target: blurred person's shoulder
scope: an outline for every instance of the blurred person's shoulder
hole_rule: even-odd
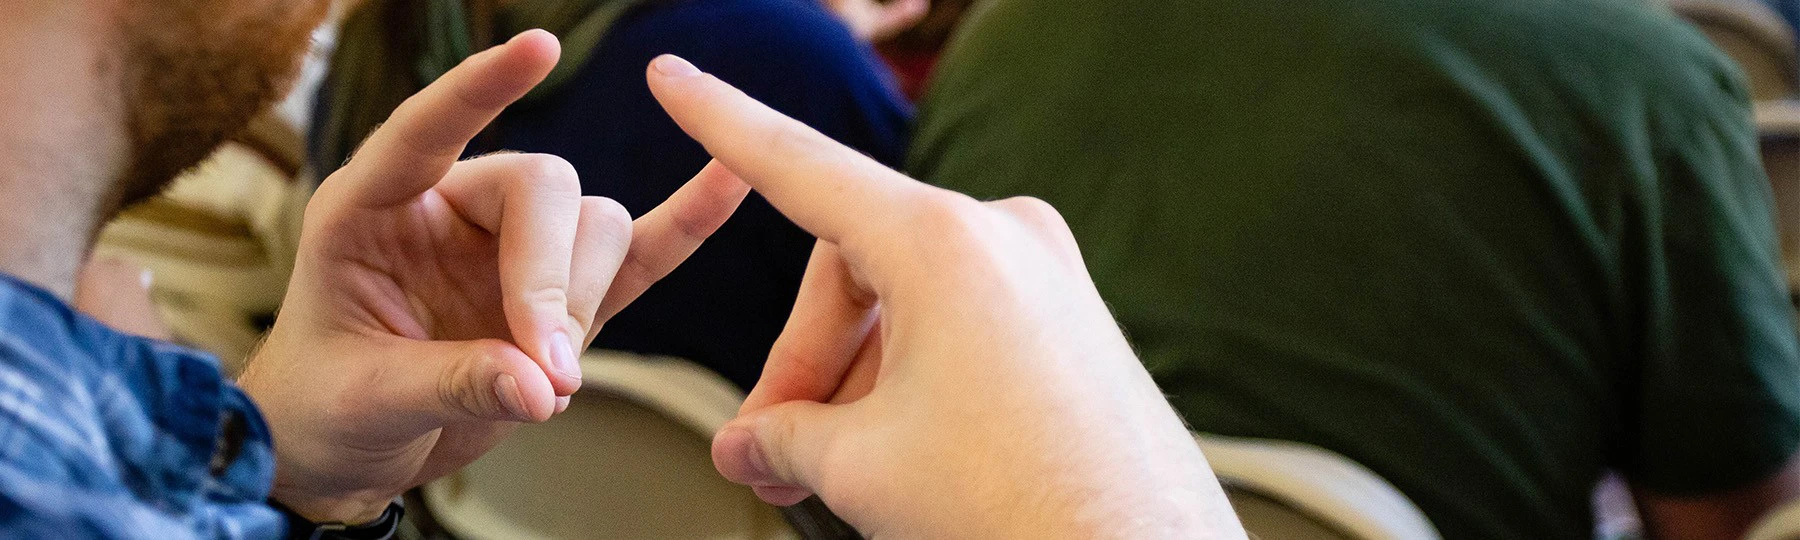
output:
[[[904,154],[912,112],[886,67],[868,44],[859,40],[817,0],[670,0],[651,2],[624,20],[598,51],[603,63],[594,70],[596,76],[612,80],[631,80],[636,88],[643,89],[642,72],[651,58],[666,53],[679,55],[773,108],[891,165],[898,165]],[[632,95],[648,101],[647,90]]]
[[[1437,15],[1436,37],[1491,60],[1491,64],[1511,64],[1513,69],[1529,70],[1546,79],[1594,94],[1594,98],[1619,103],[1642,101],[1699,105],[1695,99],[1724,103],[1743,103],[1748,93],[1738,68],[1699,31],[1660,3],[1643,0],[1518,0],[1514,1],[1458,0],[1448,3],[1457,9]]]
[[[867,69],[873,57],[866,46],[854,38],[844,26],[815,0],[669,0],[649,3],[617,31],[622,34],[613,44],[634,48],[658,48],[681,55],[725,79],[729,75],[788,78],[793,83]]]

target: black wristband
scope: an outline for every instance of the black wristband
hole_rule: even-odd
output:
[[[396,538],[404,515],[404,507],[400,498],[395,498],[377,519],[369,523],[352,525],[341,523],[315,523],[276,501],[270,500],[269,505],[282,513],[287,525],[286,540],[387,540]]]

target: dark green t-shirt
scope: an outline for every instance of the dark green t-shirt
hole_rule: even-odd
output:
[[[924,105],[910,170],[925,180],[985,198],[1030,194],[1051,202],[1066,214],[1102,292],[1173,402],[1198,431],[1309,442],[1346,454],[1399,485],[1449,538],[1582,538],[1592,535],[1589,492],[1605,468],[1621,470],[1640,487],[1667,494],[1700,494],[1742,485],[1779,469],[1800,441],[1800,373],[1794,319],[1778,267],[1769,187],[1761,170],[1741,76],[1698,32],[1635,0],[1238,0],[1152,1],[996,0],[982,7],[956,41]]]

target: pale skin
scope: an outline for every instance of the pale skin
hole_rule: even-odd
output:
[[[517,423],[551,417],[579,384],[579,372],[562,367],[557,355],[584,346],[605,320],[683,258],[730,213],[747,189],[734,172],[758,187],[782,211],[822,239],[791,323],[772,355],[768,373],[737,419],[714,440],[720,472],[780,504],[816,492],[871,536],[1083,536],[1242,537],[1203,460],[1123,341],[1082,268],[1078,250],[1054,211],[1028,198],[984,203],[917,184],[769,110],[714,79],[660,59],[649,81],[674,118],[720,158],[662,207],[632,222],[611,202],[579,196],[565,163],[547,156],[499,155],[458,163],[464,142],[547,73],[558,54],[553,37],[530,33],[469,61],[404,107],[341,174],[328,179],[311,207],[291,292],[275,331],[244,381],[275,430],[279,476],[275,496],[314,520],[356,522],[372,519],[392,496],[471,461]],[[0,23],[0,170],[0,270],[69,299],[104,208],[103,197],[129,158],[113,57],[111,0],[54,4],[12,3]],[[1652,532],[1667,539],[1728,531],[1793,494],[1793,474],[1785,472],[1744,490],[1692,498],[1644,497],[1651,523],[1723,523],[1718,530]]]
[[[576,357],[609,318],[684,259],[732,213],[749,189],[721,167],[709,167],[665,203],[633,222],[622,206],[600,197],[583,197],[572,166],[553,156],[506,154],[457,161],[466,143],[502,110],[549,74],[560,52],[554,36],[534,30],[470,59],[400,107],[342,170],[325,181],[308,207],[296,270],[279,320],[240,382],[264,410],[277,440],[279,463],[275,497],[310,518],[350,522],[372,519],[400,492],[458,469],[496,444],[519,422],[539,422],[562,410],[582,380]]]
[[[1035,199],[1021,198],[986,203],[911,180],[768,108],[677,58],[665,56],[654,61],[649,76],[652,91],[679,124],[788,217],[820,238],[789,324],[772,351],[763,377],[735,419],[714,440],[714,460],[725,478],[752,486],[768,502],[785,506],[815,493],[865,535],[942,538],[1244,538],[1244,534],[1191,436],[1132,352],[1089,279],[1073,237],[1055,210]]]
[[[82,268],[78,276],[73,302],[76,308],[115,329],[138,336],[164,340],[172,339],[172,332],[161,319],[152,300],[149,289],[153,278],[149,271],[121,259],[97,258],[88,261]]]
[[[104,210],[102,198],[126,164],[128,150],[122,113],[116,90],[120,74],[108,67],[111,55],[105,39],[109,32],[107,8],[84,4],[81,9],[28,11],[0,16],[0,51],[0,73],[12,80],[0,86],[0,146],[0,231],[0,270],[45,288],[62,297],[71,298],[77,275]],[[93,92],[70,92],[85,87]]]

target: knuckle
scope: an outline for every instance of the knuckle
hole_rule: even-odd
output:
[[[517,353],[516,349],[494,340],[482,340],[474,344],[462,356],[454,361],[451,368],[441,372],[438,382],[438,397],[444,410],[472,417],[491,418],[510,416],[504,404],[500,403],[496,394],[489,386],[495,374],[484,366],[499,365],[518,360],[506,358]]]
[[[608,232],[619,231],[629,238],[633,225],[633,220],[628,210],[622,204],[611,198],[594,196],[582,197],[582,216],[591,217],[595,226],[599,227]]]
[[[614,282],[611,287],[617,290],[640,290],[659,280],[669,271],[659,267],[659,261],[653,261],[641,253],[628,251],[620,264],[620,270],[616,273]]]
[[[555,307],[554,311],[560,313],[567,311],[568,295],[565,284],[550,278],[545,278],[534,280],[522,290],[523,300],[527,305],[549,310],[551,305]]]
[[[992,203],[997,208],[1009,215],[1029,234],[1058,245],[1073,241],[1071,230],[1066,220],[1054,206],[1045,201],[1032,197],[1014,197]]]
[[[1051,204],[1035,197],[1025,196],[1019,196],[997,201],[995,204],[1023,220],[1036,226],[1063,226],[1064,220],[1059,211]]]
[[[507,105],[509,101],[497,95],[482,91],[481,86],[470,84],[451,84],[449,88],[451,96],[460,107],[472,111],[482,111],[501,108]],[[459,80],[446,81],[449,82],[464,82]]]
[[[755,438],[773,474],[782,480],[795,482],[796,464],[792,462],[793,453],[789,451],[797,441],[799,429],[791,415],[767,415],[759,424],[760,435]]]
[[[487,398],[475,389],[475,378],[471,372],[473,366],[481,364],[481,352],[471,352],[478,358],[464,359],[454,363],[452,368],[442,372],[438,380],[438,397],[444,410],[459,412],[471,416],[488,416],[490,411],[499,410],[500,405],[495,398]]]
[[[579,174],[572,164],[560,157],[547,154],[517,154],[509,157],[517,161],[517,179],[535,189],[561,195],[579,194],[581,190]]]
[[[635,226],[629,212],[619,203],[607,197],[582,197],[580,224],[577,241],[579,246],[590,246],[598,249],[597,253],[608,264],[619,262],[620,258],[625,258],[628,263],[633,255],[630,251]]]
[[[402,129],[403,124],[399,123],[385,124],[379,129],[393,132],[401,148],[410,153],[430,157],[444,157],[460,151],[460,146],[446,141],[431,130],[413,129]],[[397,107],[391,118],[402,118],[423,116],[427,111],[428,106],[415,100],[408,100]],[[370,140],[376,136],[371,135]]]
[[[933,241],[943,241],[966,240],[980,237],[991,224],[987,209],[967,196],[947,191],[927,194],[913,210],[912,225],[922,231]]]
[[[568,320],[564,323],[571,328],[583,330],[585,334],[571,337],[585,340],[591,339],[599,329],[594,327],[598,314],[591,308],[576,309],[572,303],[568,313]],[[602,294],[592,294],[594,299],[586,302],[590,306],[599,304]]]

